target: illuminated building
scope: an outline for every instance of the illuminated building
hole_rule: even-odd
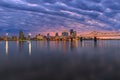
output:
[[[50,33],[47,33],[47,38],[46,36],[47,40],[50,40]]]
[[[50,33],[47,33],[47,38],[51,37],[50,36]]]
[[[7,41],[8,39],[8,37],[7,36],[3,36],[3,40]]]
[[[55,40],[59,40],[60,38],[59,34],[57,32],[55,35]]]
[[[73,34],[74,36],[75,38],[77,36],[77,32],[75,30]]]
[[[31,40],[31,35],[33,34],[29,33],[28,36],[28,40]]]
[[[62,33],[62,37],[68,37],[69,34],[68,33],[65,29]]]
[[[8,34],[7,32],[3,38],[3,40],[7,41],[8,39]]]
[[[36,36],[37,40],[44,40],[44,36],[43,36],[39,34]]]
[[[12,36],[11,40],[16,41],[18,40],[17,36]]]
[[[70,36],[73,36],[74,32],[74,30],[72,29],[70,29]]]
[[[19,34],[19,40],[24,40],[25,36],[24,38],[24,34],[23,31],[20,31]]]
[[[72,37],[76,37],[77,36],[77,32],[72,29],[70,31],[70,36]]]
[[[62,36],[64,37],[68,37],[68,32],[62,32]]]

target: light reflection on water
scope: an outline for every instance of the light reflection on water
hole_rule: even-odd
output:
[[[32,49],[31,41],[28,42],[29,51],[29,55],[31,55]]]
[[[6,41],[6,47],[5,45],[6,55],[8,55],[8,41]]]
[[[120,41],[118,40],[103,40],[95,42],[91,40],[86,40],[81,42],[79,41],[72,41],[74,42],[66,41],[38,41],[18,42],[14,42],[10,41],[0,42],[0,80],[36,80],[36,79],[40,80],[40,79],[44,80],[48,79],[49,80],[95,80],[120,80]]]

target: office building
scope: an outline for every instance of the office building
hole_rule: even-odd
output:
[[[55,35],[56,37],[60,35],[58,34],[57,32]]]
[[[36,35],[37,40],[44,40],[44,36],[40,34]]]
[[[72,37],[76,37],[77,36],[77,32],[72,29],[70,31],[70,36]]]
[[[72,29],[70,29],[70,36],[73,36],[74,32],[74,30]]]
[[[68,37],[69,33],[68,35],[68,32],[62,32],[62,36],[64,37]]]
[[[19,40],[24,40],[25,36],[24,38],[24,34],[23,31],[20,31],[19,34]]]

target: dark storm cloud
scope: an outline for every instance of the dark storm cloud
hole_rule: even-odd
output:
[[[51,31],[51,32],[56,30],[57,31],[61,30],[65,27],[68,31],[71,28],[73,28],[77,30],[79,32],[83,31],[102,30],[120,30],[119,25],[120,27],[120,1],[118,0],[1,0],[0,3],[0,31],[7,32],[13,32],[21,30],[25,30],[27,32],[46,32],[46,30]]]

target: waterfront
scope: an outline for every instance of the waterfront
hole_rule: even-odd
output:
[[[95,40],[83,40],[82,42],[78,41],[72,41],[74,42],[68,41],[28,41],[24,42],[12,41],[1,41],[0,44],[0,80],[120,80],[120,40],[99,40],[95,42],[93,41]]]

